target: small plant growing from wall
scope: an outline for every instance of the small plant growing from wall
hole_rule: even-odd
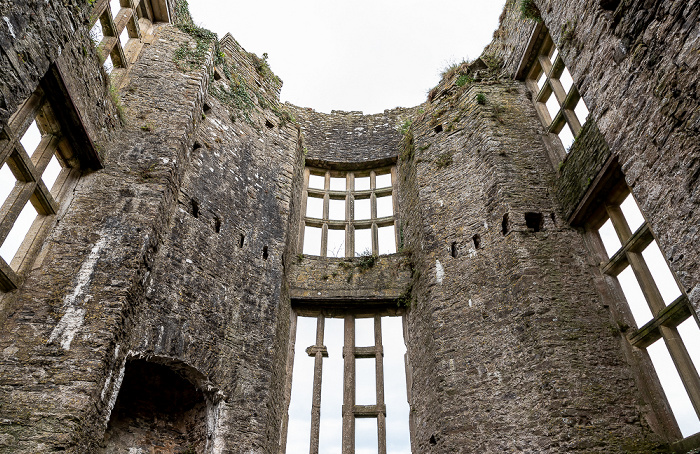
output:
[[[443,153],[435,160],[435,164],[439,169],[444,168],[452,164],[453,161],[452,152],[445,152],[447,153]]]
[[[541,14],[537,6],[535,5],[534,0],[520,0],[520,7],[521,15],[524,19],[528,19],[533,20],[537,22],[542,22]]]
[[[486,101],[486,97],[485,94],[480,92],[476,95],[476,99],[477,103],[481,105],[485,105]]]
[[[466,85],[474,82],[474,81],[473,77],[469,74],[461,74],[457,79],[455,84],[459,87],[462,87]]]

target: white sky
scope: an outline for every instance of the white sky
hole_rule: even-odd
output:
[[[406,350],[403,338],[401,317],[382,317],[382,341],[384,352],[383,362],[386,421],[387,454],[411,454],[408,418],[409,408],[407,400],[404,355]],[[322,371],[321,418],[319,433],[319,453],[324,454],[336,454],[341,451],[343,385],[343,364],[344,320],[339,318],[325,318],[324,343],[328,350],[328,357],[323,359]],[[314,358],[307,355],[304,349],[315,344],[317,318],[298,317],[291,401],[289,411],[289,426],[286,452],[290,454],[309,452],[314,364]],[[371,405],[376,403],[375,359],[357,359],[356,364],[356,405]],[[369,454],[377,452],[377,418],[356,419],[356,454]],[[373,328],[374,319],[356,319],[355,333],[357,346],[374,346]]]
[[[268,53],[271,68],[284,82],[281,98],[294,104],[324,112],[332,110],[359,110],[369,114],[400,106],[411,107],[425,102],[428,91],[439,82],[441,71],[451,62],[478,57],[491,39],[506,0],[436,0],[429,2],[414,0],[370,0],[338,1],[320,0],[237,2],[214,0],[190,0],[190,10],[196,23],[212,30],[222,38],[227,31],[248,51],[258,54]]]
[[[195,22],[216,32],[221,37],[229,31],[245,49],[261,55],[267,51],[272,70],[284,80],[281,100],[329,113],[331,109],[363,111],[370,114],[398,106],[409,107],[425,101],[427,91],[439,82],[441,70],[451,63],[478,57],[490,40],[505,1],[439,0],[431,2],[403,0],[336,2],[315,0],[250,2],[238,2],[210,0],[190,0],[190,8]],[[700,422],[693,412],[688,398],[662,342],[656,342],[649,351],[682,431],[686,436],[700,430]],[[667,305],[678,295],[679,291],[655,242],[644,253]],[[31,204],[27,204],[8,237],[0,247],[0,256],[10,262],[36,215]],[[691,317],[678,328],[689,350],[696,367],[700,368],[700,330]],[[0,167],[0,204],[5,201],[16,181],[6,164]],[[623,272],[619,279],[629,301],[644,302],[633,275],[627,279]],[[610,256],[620,247],[611,226],[606,225],[599,231]],[[21,140],[30,155],[40,140],[40,133],[33,127]],[[50,189],[60,169],[55,158],[43,177]],[[642,217],[629,202],[623,209],[631,224],[640,224]],[[392,333],[398,353],[403,351],[399,327],[388,327],[384,334]],[[649,318],[648,307],[637,311],[633,302],[632,311],[640,325]],[[395,453],[409,449],[388,428],[388,443],[397,442]],[[343,333],[339,320],[327,320],[327,333]],[[324,360],[324,384],[327,374],[343,373],[330,367],[334,359]],[[326,395],[336,395],[324,388],[324,406],[340,404]],[[399,362],[393,365],[385,364],[386,370],[403,369]],[[325,422],[339,429],[339,419]],[[322,433],[322,445],[333,441]],[[308,441],[308,431],[300,430],[299,434]],[[304,366],[295,367],[295,379]],[[302,341],[304,348],[314,342]],[[403,388],[388,386],[386,391]],[[290,443],[296,432],[290,430]],[[386,350],[391,342],[384,340]]]

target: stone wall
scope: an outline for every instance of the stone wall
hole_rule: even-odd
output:
[[[360,112],[334,111],[330,114],[319,113],[309,108],[290,107],[303,133],[307,165],[322,167],[332,166],[335,170],[373,168],[392,163],[396,157],[396,146],[400,139],[399,130],[402,124],[411,118],[416,109],[398,108],[386,111],[382,114],[364,115]]]
[[[641,358],[610,318],[604,280],[584,244],[583,232],[566,224],[607,157],[614,155],[694,308],[700,309],[698,274],[698,144],[697,47],[699,2],[534,0],[540,12],[594,118],[560,167],[551,164],[540,124],[519,70],[536,22],[522,18],[518,1],[508,1],[492,43],[479,60],[461,66],[439,83],[423,106],[366,116],[358,112],[323,113],[278,102],[281,83],[261,57],[250,55],[229,34],[217,44],[207,32],[191,26],[184,1],[168,1],[172,18],[180,27],[161,24],[123,80],[115,99],[88,35],[89,5],[75,2],[0,2],[0,124],[4,124],[51,67],[59,70],[104,168],[85,172],[61,211],[19,290],[0,295],[0,453],[109,452],[117,447],[151,449],[146,435],[160,408],[129,413],[140,371],[156,369],[182,377],[184,389],[163,390],[166,395],[185,395],[192,406],[174,409],[167,427],[192,427],[193,437],[166,436],[172,451],[277,453],[286,412],[292,304],[344,304],[361,299],[405,314],[413,452],[663,453],[673,428],[655,412],[665,403],[637,373]],[[364,263],[359,259],[328,259],[298,256],[303,165],[342,170],[368,168],[397,162],[401,253]],[[131,423],[137,436],[125,436]]]
[[[612,325],[592,282],[592,271],[597,265],[588,255],[578,232],[566,226],[553,191],[555,175],[538,134],[540,126],[526,88],[519,82],[495,79],[474,82],[461,88],[443,83],[425,113],[413,123],[400,166],[401,221],[418,275],[408,318],[409,359],[413,372],[411,398],[414,422],[412,445],[416,452],[462,452],[467,445],[470,452],[650,452],[661,442],[638,417],[637,392]],[[614,400],[614,412],[607,406]]]

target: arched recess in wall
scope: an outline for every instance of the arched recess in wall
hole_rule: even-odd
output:
[[[113,454],[127,452],[143,452],[202,453],[207,452],[207,428],[208,404],[210,400],[195,383],[202,382],[198,378],[201,374],[183,363],[168,359],[158,358],[143,359],[139,358],[126,361],[123,379],[115,404],[110,417],[103,444],[103,454]]]

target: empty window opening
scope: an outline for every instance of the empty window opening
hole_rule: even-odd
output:
[[[700,421],[694,409],[691,401],[669,351],[663,340],[658,340],[647,348],[648,353],[670,406],[683,436],[687,437],[696,433],[700,432]]]
[[[218,81],[222,79],[221,73],[217,70],[215,69],[213,74],[215,82],[216,81]]]
[[[5,240],[0,248],[0,256],[6,263],[10,264],[18,251],[23,241],[29,232],[31,227],[38,215],[38,213],[30,201],[24,207],[15,221]]]
[[[302,246],[302,253],[327,257],[351,257],[365,253],[374,254],[392,254],[396,252],[396,236],[395,203],[391,169],[376,171],[365,171],[357,175],[353,172],[324,171],[319,169],[306,169],[304,194],[306,205],[302,219],[302,230],[299,242]]]
[[[345,229],[329,229],[327,236],[327,246],[326,257],[345,257]]]
[[[377,217],[380,218],[393,216],[393,197],[389,196],[385,197],[377,197],[376,201],[377,207]]]
[[[107,74],[111,74],[114,69],[114,66],[111,55],[106,57],[103,63],[103,66]]]
[[[509,229],[509,217],[508,213],[506,213],[503,215],[502,226],[502,234],[505,235],[508,233]]]
[[[16,273],[21,271],[28,258],[40,243],[36,238],[48,230],[42,228],[53,220],[67,187],[76,181],[81,171],[70,166],[79,163],[70,139],[62,140],[64,135],[55,112],[42,88],[38,88],[34,94],[15,111],[1,132],[7,136],[4,142],[5,147],[0,158],[0,222],[4,228],[0,230],[0,289],[9,290],[16,288],[19,281]]]
[[[392,254],[396,253],[396,247],[395,228],[393,224],[377,228],[378,240],[378,250],[379,254]]]
[[[346,220],[346,212],[345,208],[346,206],[345,199],[329,199],[329,220]]]
[[[120,0],[110,0],[110,7],[112,15],[112,17],[116,19],[121,9],[121,7]]]
[[[452,242],[451,245],[451,256],[454,258],[456,258],[458,254],[457,242]]]
[[[244,246],[245,238],[244,234],[240,234],[239,239],[239,248],[242,248]]]
[[[371,229],[355,229],[355,235],[354,254],[355,256],[368,255],[372,255],[372,233]]]
[[[310,188],[323,190],[324,189],[325,181],[325,177],[321,175],[311,174],[309,176],[309,180],[308,187]]]
[[[213,224],[214,232],[218,234],[221,230],[221,219],[217,216],[215,216],[213,222]]]
[[[211,111],[211,108],[209,104],[205,103],[203,105],[203,111],[205,115],[209,115]]]
[[[306,212],[306,216],[312,218],[319,219],[323,219],[324,198],[315,197],[308,197],[307,199]]]
[[[202,144],[196,141],[195,141],[193,145],[192,150],[194,152],[201,148],[202,148]]]
[[[275,126],[272,122],[266,119],[265,124],[266,127],[270,129],[274,128]]]
[[[472,237],[474,248],[476,249],[480,249],[481,245],[481,240],[480,235],[476,234]]]
[[[370,178],[371,177],[368,176],[364,177],[355,177],[354,184],[355,182],[355,190],[358,191],[363,191],[372,189],[371,188],[370,183]]]
[[[199,209],[199,204],[195,199],[191,199],[191,213],[193,217],[197,218],[199,217],[199,213],[200,207]]]
[[[268,247],[264,245],[262,253],[262,258],[265,260],[269,259],[268,258]]]
[[[119,38],[121,46],[125,49],[127,45],[130,38],[128,33],[128,29],[125,27],[120,34]]]
[[[434,129],[435,133],[439,133],[443,131],[443,126],[440,124],[441,125],[437,125]]]
[[[312,255],[321,255],[322,228],[310,226],[306,225],[304,233],[303,254]]]
[[[333,191],[346,191],[346,178],[342,177],[331,177],[330,180],[330,190]]]
[[[369,197],[365,199],[355,199],[354,204],[354,220],[366,220],[371,219],[371,201]]]
[[[206,425],[207,417],[205,396],[194,385],[167,366],[151,363],[144,360],[127,361],[122,384],[105,434],[104,444],[107,452],[159,452],[162,448],[170,452],[204,452],[206,444]]]
[[[20,140],[20,142],[29,156],[32,156],[41,141],[42,135],[37,125],[36,119],[34,120]]]
[[[395,316],[377,316],[366,318],[347,315],[334,318],[320,316],[297,316],[291,396],[286,443],[286,453],[317,452],[382,452],[405,453],[411,452],[408,422],[409,409],[407,401],[404,355],[406,350],[403,338],[402,319]],[[344,415],[342,407],[354,409]]]
[[[435,435],[431,435],[430,440],[429,438],[429,443],[432,445],[436,445],[437,443],[437,441]]]
[[[585,123],[588,116],[588,110],[578,91],[572,76],[563,61],[551,38],[547,32],[543,31],[546,35],[526,79],[529,89],[534,94],[536,109],[542,122],[548,129],[548,133],[556,135],[560,140],[565,152],[568,152]]]
[[[385,174],[378,174],[375,179],[376,181],[376,186],[374,186],[378,189],[383,188],[388,188],[392,186],[392,179],[391,174],[387,173]]]
[[[700,380],[695,372],[700,362],[700,328],[689,307],[688,299],[679,286],[633,197],[623,183],[619,183],[614,189],[606,188],[609,200],[600,206],[594,216],[595,224],[591,225],[591,234],[601,257],[607,260],[601,264],[601,270],[612,278],[612,290],[626,300],[629,313],[637,328],[626,336],[635,347],[642,349],[647,353],[672,413],[684,438],[700,432],[700,402],[698,396],[700,392]],[[666,314],[676,314],[677,318],[672,321],[665,321]]]
[[[7,164],[3,163],[0,167],[0,207],[3,205],[15,186],[16,180],[12,172]]]
[[[526,225],[528,229],[530,229],[534,232],[541,232],[543,225],[543,217],[541,213],[531,212],[526,212],[524,215]]]

